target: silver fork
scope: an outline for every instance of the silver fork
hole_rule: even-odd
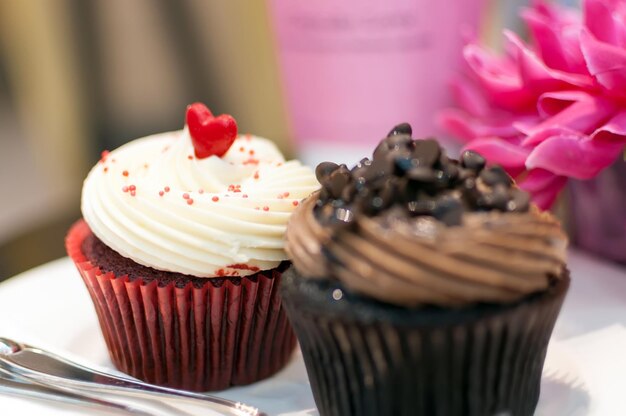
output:
[[[21,377],[49,387],[77,390],[84,392],[97,394],[104,392],[109,394],[113,397],[121,397],[151,400],[158,398],[185,400],[196,405],[200,402],[211,409],[227,416],[267,416],[256,408],[242,403],[204,394],[162,387],[127,378],[104,373],[81,365],[66,359],[48,351],[8,339],[0,337],[0,364],[8,371]]]
[[[128,414],[147,416],[152,416],[152,414],[132,406],[103,399],[48,386],[37,384],[25,378],[14,374],[4,369],[0,362],[0,393],[9,394],[14,396],[64,402],[68,404],[86,406],[92,409],[109,410],[119,411]]]

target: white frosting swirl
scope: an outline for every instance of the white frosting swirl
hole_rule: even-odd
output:
[[[286,258],[283,239],[288,219],[300,200],[312,193],[319,186],[311,169],[294,160],[286,162],[273,143],[265,139],[249,135],[239,136],[224,157],[196,158],[190,136],[187,129],[137,139],[111,152],[94,167],[85,180],[82,193],[82,214],[96,236],[112,249],[140,264],[161,270],[177,272],[200,277],[241,276],[273,268]]]

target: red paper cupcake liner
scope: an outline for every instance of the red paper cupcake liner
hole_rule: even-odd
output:
[[[155,280],[149,282],[102,272],[98,266],[87,259],[82,250],[82,243],[92,231],[82,219],[72,226],[66,238],[66,247],[68,254],[75,264],[92,298],[111,359],[117,368],[127,374],[153,384],[196,391],[220,390],[236,385],[245,385],[271,376],[287,363],[296,344],[295,336],[282,307],[277,288],[282,274],[280,269],[262,271],[250,276],[235,279],[227,278],[218,283],[209,278],[199,287],[190,281],[182,287],[174,282],[162,284]]]

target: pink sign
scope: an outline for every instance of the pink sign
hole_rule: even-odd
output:
[[[388,0],[384,1],[364,0],[269,0],[277,39],[284,89],[293,136],[301,147],[329,142],[370,146],[384,136],[393,125],[406,121],[411,123],[416,137],[437,133],[433,115],[450,101],[447,82],[461,64],[462,33],[465,28],[476,31],[481,15],[483,0]]]

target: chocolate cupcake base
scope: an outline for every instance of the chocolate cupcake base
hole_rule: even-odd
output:
[[[445,416],[450,415],[476,416],[499,415],[524,416],[533,414],[539,398],[541,374],[550,337],[569,284],[569,275],[567,271],[546,291],[529,296],[517,303],[506,305],[481,304],[461,309],[445,309],[433,307],[410,309],[397,307],[349,294],[338,282],[303,278],[292,266],[284,275],[281,290],[283,302],[300,343],[316,403],[322,416],[379,415]]]
[[[101,248],[85,221],[80,221],[71,228],[66,239],[66,247],[80,274],[92,298],[112,362],[120,370],[129,375],[157,385],[196,391],[220,390],[236,385],[245,385],[271,376],[287,363],[297,342],[278,297],[278,287],[285,264],[274,270],[262,271],[250,276],[209,279],[146,270],[144,266],[129,264],[127,259],[114,258],[117,253],[103,253],[107,248]]]

